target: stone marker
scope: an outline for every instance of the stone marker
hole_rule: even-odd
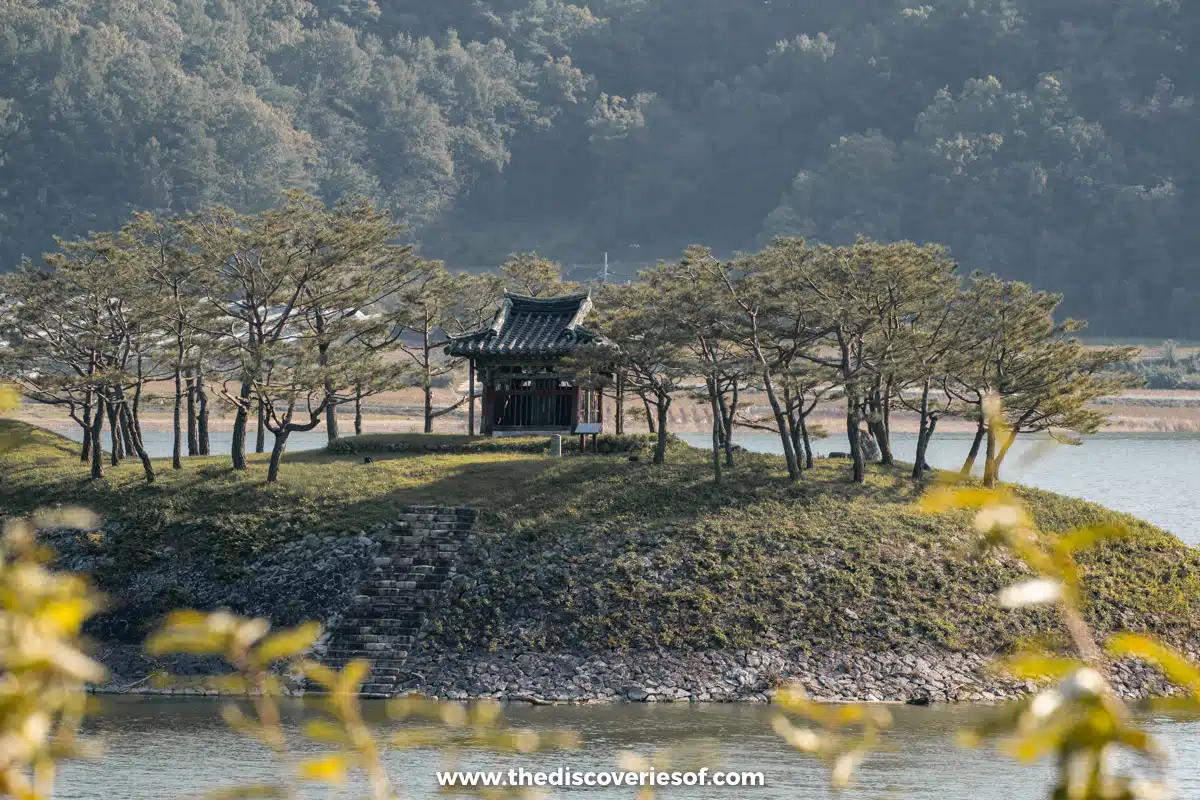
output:
[[[561,434],[552,434],[550,445],[550,455],[553,457],[561,457],[562,453],[562,438]]]

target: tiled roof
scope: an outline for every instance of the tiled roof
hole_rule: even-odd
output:
[[[453,338],[444,351],[449,355],[459,357],[492,356],[557,356],[566,355],[581,344],[603,342],[603,338],[579,325],[593,306],[587,294],[548,298],[536,298],[506,293],[504,303],[488,328]]]

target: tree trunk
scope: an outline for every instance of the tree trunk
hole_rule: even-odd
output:
[[[132,443],[134,450],[142,465],[147,483],[151,484],[155,483],[156,477],[152,462],[144,448],[140,435],[134,431],[132,435]],[[120,414],[124,427],[128,430],[133,429],[132,416],[126,404],[122,402],[120,406]]]
[[[868,428],[872,434],[879,449],[879,456],[878,460],[881,465],[890,466],[894,464],[894,459],[890,447],[885,419],[885,409],[880,390],[877,386],[869,402]]]
[[[140,407],[143,391],[144,384],[142,359],[139,354],[137,361],[137,374],[138,380],[135,388],[130,417],[131,423],[131,430],[137,437],[142,438],[142,433],[140,423]]]
[[[265,439],[266,433],[265,418],[266,414],[264,405],[261,400],[256,401],[257,415],[257,425],[256,434],[255,453],[258,454],[265,452]]]
[[[733,442],[734,420],[739,400],[739,391],[736,378],[731,389],[732,399],[727,403],[723,393],[718,394],[722,419],[726,466],[734,466],[733,455]]]
[[[784,406],[786,410],[785,418],[787,422],[789,438],[791,439],[792,447],[796,457],[798,470],[802,472],[804,468],[805,452],[800,427],[800,418],[803,412],[803,393],[799,397],[797,405],[793,406],[790,390],[785,386],[784,395]]]
[[[798,468],[796,454],[793,448],[786,415],[779,401],[769,369],[764,367],[762,375],[763,385],[772,409],[783,448],[789,479],[794,481],[800,479],[800,472]]]
[[[887,466],[894,465],[894,457],[890,448],[890,444],[887,429],[884,423],[880,421],[871,423],[871,429],[879,449],[879,464]]]
[[[985,422],[981,418],[977,425],[977,429],[970,448],[969,452],[963,465],[960,469],[960,477],[965,478],[970,476],[977,458],[987,427]]]
[[[268,484],[277,482],[280,468],[281,459],[286,446],[287,438],[291,434],[286,423],[281,428],[279,432],[274,433],[274,442],[271,454],[267,480]]]
[[[722,482],[722,467],[721,458],[723,426],[718,399],[718,383],[715,375],[709,378],[708,383],[709,394],[712,417],[712,458],[714,477],[714,483],[719,486]]]
[[[423,429],[426,434],[432,433],[433,429],[433,408],[432,387],[427,379],[425,386],[423,387],[424,403],[424,425]]]
[[[119,465],[122,457],[122,448],[121,435],[117,418],[116,408],[111,399],[105,398],[105,409],[108,419],[110,431],[110,442],[111,446],[110,457],[110,465],[115,467]]]
[[[986,440],[986,449],[983,485],[990,488],[995,486],[997,481],[997,469],[996,458],[997,436],[993,425],[988,425]]]
[[[232,434],[231,453],[232,465],[235,470],[244,470],[248,467],[245,453],[249,406],[252,384],[248,381],[242,381]]]
[[[812,469],[814,465],[814,455],[809,433],[806,422],[807,413],[801,413],[799,421],[799,425],[805,452],[806,469]]]
[[[930,388],[930,381],[926,380],[923,385],[920,409],[918,439],[912,473],[912,477],[917,480],[922,479],[925,466],[925,454],[929,435],[928,426],[929,422],[928,403]]]
[[[838,330],[837,334],[847,410],[846,414],[847,436],[853,468],[852,480],[856,483],[865,483],[865,463],[860,445],[859,437],[858,398],[854,396],[853,385],[853,372],[850,345],[842,331]]]
[[[618,373],[615,379],[615,433],[619,436],[624,434],[624,398],[625,392],[623,375]]]
[[[92,389],[86,390],[83,405],[83,427],[84,433],[82,438],[81,451],[81,462],[86,464],[90,461],[92,440],[91,434],[92,420]]]
[[[187,439],[188,457],[200,455],[198,440],[196,409],[196,382],[194,370],[189,368],[186,373],[186,399]]]
[[[993,467],[993,477],[997,482],[999,479],[999,472],[1002,464],[1014,442],[1019,431],[1015,428],[1010,431],[1008,436],[998,452]]]
[[[433,431],[432,376],[430,334],[430,324],[428,318],[423,333],[423,353],[424,359],[423,363],[424,375],[423,385],[424,395],[424,432],[428,434]]]
[[[128,415],[122,415],[120,407],[118,410],[117,421],[121,436],[122,451],[121,452],[122,458],[133,457],[135,453],[135,449],[133,443],[133,436],[136,431]]]
[[[183,382],[182,369],[177,365],[174,370],[174,386],[175,390],[173,408],[173,431],[172,470],[182,470],[183,427],[182,423],[183,403]]]
[[[846,420],[848,441],[853,468],[853,482],[858,483],[865,483],[865,464],[859,439],[858,412],[857,400],[847,393],[847,413]]]
[[[325,418],[327,430],[327,442],[332,443],[338,440],[340,436],[337,413],[338,406],[331,403],[325,412]],[[326,392],[332,394],[332,380],[326,380]]]
[[[938,417],[936,413],[931,413],[930,416],[928,428],[926,435],[926,454],[930,443],[935,432],[938,421]],[[924,469],[927,470],[933,469],[926,460],[924,464]]]
[[[104,419],[104,406],[105,402],[102,390],[96,390],[94,394],[96,407],[92,420],[92,426],[90,432],[91,446],[91,479],[100,479],[103,475],[103,455],[101,443],[101,438]]]
[[[798,467],[802,472],[805,467],[807,455],[805,451],[805,444],[800,425],[800,420],[796,418],[792,418],[789,422],[789,430],[792,441],[793,449],[796,455]]]
[[[356,390],[354,406],[355,413],[354,416],[354,427],[356,436],[361,436],[363,429],[362,406],[362,394],[361,385],[356,385]]]
[[[654,435],[656,431],[656,425],[654,416],[651,410],[649,401],[643,396],[642,399],[645,411],[649,433]]]
[[[881,429],[881,434],[878,438],[881,452],[882,463],[890,466],[894,464],[894,455],[890,443],[890,404],[894,382],[889,376],[883,395],[880,409]]]
[[[668,435],[668,412],[671,401],[671,397],[664,395],[657,395],[657,414],[658,418],[657,439],[653,459],[653,464],[660,465],[665,464],[665,457]]]
[[[198,453],[203,456],[210,455],[210,443],[208,423],[208,400],[204,382],[202,366],[197,368],[195,382],[198,405],[197,431],[198,443]]]

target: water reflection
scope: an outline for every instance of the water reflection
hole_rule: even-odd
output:
[[[714,768],[765,772],[766,788],[732,789],[695,787],[660,790],[665,797],[794,799],[831,797],[824,768],[787,748],[769,729],[770,707],[743,705],[671,704],[625,704],[613,706],[571,707],[510,706],[505,714],[510,724],[542,730],[570,728],[584,735],[583,750],[513,758],[478,752],[468,753],[457,769],[533,769],[613,770],[621,750],[645,754],[706,740],[715,746],[718,761]],[[270,756],[260,747],[227,732],[219,720],[215,701],[164,698],[104,698],[88,731],[105,739],[105,759],[71,764],[63,772],[60,797],[93,800],[123,797],[132,800],[194,796],[217,787],[271,780],[277,774]],[[886,748],[872,756],[860,770],[855,788],[840,796],[852,800],[875,800],[879,798],[1003,800],[1044,797],[1050,770],[1045,766],[1023,767],[989,750],[961,750],[954,744],[954,731],[979,719],[988,709],[965,707],[916,708],[893,707],[897,726],[888,734]],[[1149,723],[1173,753],[1171,775],[1182,797],[1200,797],[1200,747],[1197,743],[1199,721],[1161,718]],[[431,798],[437,794],[434,771],[443,768],[439,755],[430,751],[390,752],[385,764],[406,797]],[[560,789],[555,796],[578,794],[593,798],[634,797],[630,789]],[[308,797],[363,797],[361,782],[331,795],[316,789]],[[374,720],[382,722],[382,707],[378,703],[367,707]],[[297,715],[294,709],[288,716],[288,728],[294,735]],[[313,747],[299,744],[300,752],[317,752]]]

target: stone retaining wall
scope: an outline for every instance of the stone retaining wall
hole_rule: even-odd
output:
[[[988,659],[980,655],[955,653],[923,648],[913,652],[850,653],[833,650],[812,654],[774,649],[689,652],[668,651],[604,651],[587,654],[506,651],[460,655],[434,652],[416,652],[407,663],[408,676],[398,684],[400,689],[447,699],[462,700],[487,697],[513,701],[568,703],[621,702],[767,702],[779,687],[795,683],[815,699],[832,701],[903,702],[917,704],[956,702],[992,703],[1018,698],[1038,688],[1035,683],[999,679],[987,669]],[[1127,697],[1141,697],[1172,692],[1159,671],[1140,662],[1126,661],[1113,666],[1113,679],[1118,692]]]

